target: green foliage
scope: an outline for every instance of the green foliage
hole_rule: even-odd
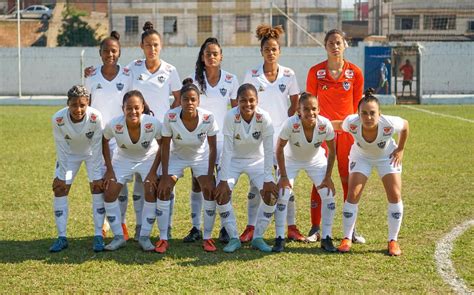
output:
[[[360,203],[357,230],[367,238],[367,245],[354,245],[351,254],[326,254],[319,249],[319,244],[288,243],[283,254],[262,254],[246,245],[234,254],[225,254],[218,242],[218,253],[204,253],[200,243],[184,244],[181,240],[190,228],[189,205],[190,177],[189,172],[178,183],[171,247],[167,254],[143,253],[134,241],[127,242],[126,247],[115,252],[93,253],[92,248],[93,225],[91,210],[91,198],[83,166],[70,191],[68,231],[69,248],[60,253],[50,255],[48,248],[56,237],[51,190],[55,155],[50,118],[59,107],[19,107],[1,106],[0,111],[0,135],[3,145],[0,160],[0,271],[0,289],[8,293],[169,293],[249,293],[278,294],[377,293],[401,294],[452,293],[451,289],[438,275],[433,256],[437,240],[461,222],[473,218],[474,207],[473,200],[474,158],[471,153],[474,142],[474,130],[471,123],[450,118],[435,116],[398,106],[382,106],[382,113],[401,116],[410,122],[410,135],[404,156],[402,197],[405,205],[405,214],[399,239],[403,253],[402,257],[389,257],[385,254],[387,245],[386,199],[382,184],[374,172],[369,180]],[[468,286],[473,287],[474,233],[472,227],[455,244],[453,258],[455,267]],[[310,229],[309,204],[310,180],[301,172],[294,186],[297,204],[297,222],[304,234]],[[247,177],[242,176],[235,190],[233,201],[240,231],[246,225]],[[435,112],[473,119],[474,106],[416,106]],[[342,203],[342,191],[335,171],[333,177],[336,187],[337,212],[333,232],[338,245],[342,235],[341,213]],[[133,236],[135,220],[131,193],[126,221]],[[264,237],[273,245],[274,227],[273,222]],[[218,219],[212,236],[217,238],[219,227]],[[152,235],[153,242],[157,239],[156,225]]]
[[[88,23],[81,19],[82,16],[86,16],[86,12],[79,11],[72,8],[68,8],[63,14],[63,23],[61,29],[61,33],[57,36],[58,46],[97,46],[101,41],[95,37],[95,31]]]

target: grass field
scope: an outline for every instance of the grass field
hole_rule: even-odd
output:
[[[288,243],[284,254],[263,254],[246,246],[235,254],[215,253],[203,253],[200,244],[183,244],[181,240],[190,228],[188,197],[190,182],[188,177],[178,183],[176,210],[171,248],[165,256],[140,251],[136,242],[129,242],[126,248],[112,253],[95,253],[91,250],[93,229],[91,211],[91,201],[84,169],[80,173],[70,193],[70,211],[68,232],[69,248],[61,253],[51,254],[47,251],[56,236],[52,207],[51,185],[55,157],[49,117],[60,107],[12,107],[0,106],[0,136],[2,144],[2,156],[0,160],[0,293],[88,292],[184,293],[450,293],[450,288],[437,273],[433,255],[437,240],[458,224],[474,217],[474,124],[452,118],[440,117],[399,106],[383,107],[384,113],[402,116],[410,122],[410,135],[404,157],[403,192],[405,215],[399,240],[403,251],[402,257],[389,257],[385,255],[387,230],[386,219],[386,200],[382,185],[374,173],[368,184],[359,209],[358,229],[367,239],[367,244],[354,246],[350,254],[326,254],[319,249],[319,244]],[[474,290],[474,231],[472,227],[456,241],[452,259],[458,273],[470,288]],[[305,234],[309,228],[309,197],[310,183],[306,176],[300,175],[295,188],[298,210],[298,225]],[[474,120],[474,106],[416,106],[431,111]],[[239,231],[245,226],[247,181],[242,178],[236,190],[234,203],[237,208]],[[332,174],[337,185],[337,211],[334,232],[337,244],[342,234],[341,218],[342,196],[336,173]],[[135,221],[131,201],[129,206],[128,223],[132,235]],[[273,244],[274,231],[272,226],[265,236]],[[219,220],[213,235],[217,237]]]

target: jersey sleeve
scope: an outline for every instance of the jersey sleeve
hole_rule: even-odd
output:
[[[264,117],[265,119],[263,122],[264,126],[262,131],[263,137],[271,136],[273,137],[274,132],[274,128],[272,122],[272,121],[269,115],[265,115]]]
[[[274,152],[273,143],[273,136],[264,136],[263,138],[264,160],[264,182],[273,182],[274,178],[272,173],[273,169],[273,156]]]
[[[232,81],[232,88],[230,93],[229,96],[230,99],[233,100],[237,99],[237,91],[239,87],[239,85],[238,80],[236,76],[234,76]]]
[[[318,92],[318,81],[316,75],[316,70],[313,66],[309,71],[307,76],[306,85],[306,92],[310,93],[315,96],[317,96]]]
[[[52,123],[54,142],[55,140],[57,167],[57,171],[58,171],[57,175],[60,180],[66,180],[66,163],[68,156],[67,157],[67,152],[68,148],[67,143],[64,139],[59,127],[56,122],[55,117],[57,116],[53,116]]]
[[[400,118],[402,117],[394,116],[385,116],[386,118],[390,123],[393,126],[395,134],[396,133],[400,133],[404,126],[404,119]]]
[[[160,122],[156,119],[155,122],[156,129],[155,138],[156,140],[160,140],[162,137],[162,123]]]
[[[91,141],[92,162],[94,166],[93,169],[95,171],[101,171],[103,163],[102,154],[102,143],[103,131],[102,126],[103,122],[102,117],[99,113],[97,120],[96,119],[97,124],[96,125],[97,127]]]
[[[164,117],[162,126],[161,131],[161,136],[166,137],[172,137],[173,133],[170,124],[169,120],[169,116],[170,112],[166,113]]]
[[[207,132],[207,136],[215,136],[219,133],[219,129],[216,121],[214,115],[211,115],[211,123]]]
[[[228,112],[227,113],[224,119],[224,124],[223,128],[222,133],[224,136],[231,136],[233,139],[234,133],[234,125],[233,121],[234,113],[232,110]]]
[[[343,121],[342,126],[342,130],[346,132],[347,132],[351,131],[349,129],[349,126],[350,122],[349,124],[350,118],[352,116],[347,116]]]
[[[247,71],[245,74],[243,82],[243,84],[249,83],[252,84],[251,77],[251,71]]]
[[[233,153],[234,142],[233,144],[234,137],[229,135],[225,135],[224,138],[223,149],[221,159],[221,163],[220,161],[219,168],[218,177],[220,181],[227,181],[229,177],[229,173],[231,160]]]
[[[175,68],[170,74],[170,90],[173,92],[178,91],[181,89],[182,85],[177,69]]]
[[[290,139],[291,129],[290,128],[291,124],[291,118],[288,118],[283,125],[283,126],[280,132],[279,137],[280,138],[284,140],[288,140]]]
[[[114,120],[113,120],[106,124],[106,125],[103,131],[103,135],[105,139],[109,140],[114,137],[114,133],[113,128]]]
[[[356,113],[358,109],[358,105],[363,96],[364,78],[361,70],[357,67],[354,72],[354,78],[355,78],[353,86],[353,107],[354,113]]]
[[[327,120],[326,123],[326,139],[324,140],[328,141],[333,140],[335,136],[334,128],[329,120]]]
[[[294,73],[291,77],[291,81],[290,85],[289,92],[288,92],[290,96],[299,94],[300,93],[300,89],[297,81],[296,76]]]

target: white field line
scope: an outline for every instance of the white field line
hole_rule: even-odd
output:
[[[459,225],[441,239],[437,243],[434,256],[439,274],[440,274],[444,281],[449,284],[456,293],[461,294],[474,294],[474,292],[467,287],[463,279],[459,277],[456,273],[455,269],[452,262],[450,258],[453,249],[453,245],[456,239],[464,233],[469,227],[474,226],[474,218]]]
[[[456,116],[440,113],[434,112],[424,109],[408,105],[403,105],[403,107],[418,111],[427,113],[432,115],[445,117],[459,120],[471,123],[474,123],[474,120],[468,119],[462,117]]]

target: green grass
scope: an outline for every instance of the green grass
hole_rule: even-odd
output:
[[[68,231],[70,247],[61,253],[51,254],[47,251],[56,236],[52,207],[51,183],[53,175],[55,154],[50,123],[50,117],[59,107],[10,107],[0,106],[0,134],[2,145],[2,156],[0,160],[0,274],[0,292],[13,293],[39,292],[101,292],[230,293],[449,293],[450,289],[437,274],[433,255],[437,240],[458,224],[474,217],[474,159],[473,155],[474,131],[472,123],[436,116],[397,106],[383,107],[383,113],[402,116],[410,122],[410,135],[405,153],[402,194],[405,206],[405,215],[399,240],[403,251],[402,257],[386,257],[386,199],[381,182],[373,172],[361,201],[357,227],[369,242],[365,245],[355,245],[352,252],[346,255],[322,253],[318,244],[288,243],[284,254],[262,254],[246,246],[235,254],[204,253],[199,244],[183,244],[181,240],[190,228],[188,196],[190,186],[189,175],[178,183],[176,210],[171,248],[165,256],[141,252],[135,242],[129,242],[125,248],[115,252],[95,254],[92,250],[92,230],[91,201],[84,168],[80,172],[70,193],[70,213]],[[464,234],[456,244],[453,256],[454,264],[468,286],[474,287],[473,267],[473,229]],[[298,225],[305,234],[309,228],[309,178],[300,174],[295,187],[298,210]],[[245,226],[247,180],[243,177],[236,188],[234,201],[240,231]],[[474,106],[419,106],[425,109],[473,119]],[[333,176],[337,187],[337,212],[334,230],[335,238],[340,240],[342,233],[341,224],[342,192],[335,172]],[[131,201],[129,205],[128,222],[132,235],[135,222]],[[272,243],[274,231],[273,223],[265,237]],[[218,235],[219,221],[216,221],[214,237]],[[155,228],[152,236],[158,235]]]

